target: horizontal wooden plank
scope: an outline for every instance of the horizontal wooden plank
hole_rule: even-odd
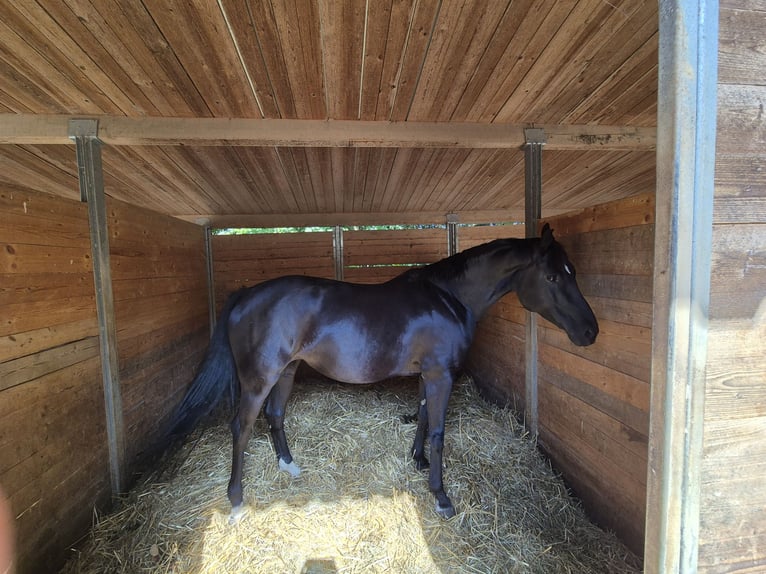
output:
[[[586,347],[575,346],[564,332],[544,319],[540,317],[538,335],[541,344],[547,344],[588,359],[591,361],[619,371],[644,382],[649,382],[651,367],[650,363],[652,334],[651,330],[638,326],[602,320],[599,324],[600,330],[599,336],[593,345]]]
[[[0,391],[40,377],[51,372],[61,369],[95,356],[99,355],[99,348],[98,337],[89,337],[84,339],[65,344],[51,349],[47,349],[36,353],[0,363]]]
[[[616,402],[628,404],[646,413],[649,413],[649,384],[613,369],[549,345],[539,345],[539,360],[556,370],[580,381],[608,396]]]
[[[540,423],[566,441],[568,435],[575,436],[598,452],[601,457],[616,464],[636,482],[646,488],[648,444],[647,436],[638,433],[585,402],[554,385],[543,382],[539,388],[539,405]]]
[[[766,101],[766,85],[736,85],[718,84],[718,103],[716,148],[728,154],[747,154],[758,155],[762,153],[763,142],[766,141],[766,119],[761,111]]]
[[[541,220],[541,225],[546,222],[550,224],[556,237],[563,237],[575,234],[645,225],[654,223],[655,203],[655,192],[648,192],[605,204],[578,210],[565,215]]]
[[[67,343],[98,335],[98,326],[95,315],[84,319],[56,325],[51,325],[30,331],[15,333],[0,337],[0,363],[13,359],[38,353],[44,350],[62,346]]]
[[[309,147],[403,147],[520,148],[524,143],[524,125],[501,123],[490,124],[484,123],[408,122],[222,118],[180,118],[93,116],[99,123],[98,138],[110,145],[227,145]],[[548,149],[654,149],[656,136],[655,128],[599,125],[544,125],[539,127],[545,130]],[[0,144],[71,144],[68,134],[69,122],[74,116],[57,115],[3,114],[0,118]]]
[[[91,271],[92,267],[90,249],[82,247],[61,247],[54,245],[7,243],[0,247],[0,274],[35,274],[52,272],[57,273],[79,273]]]
[[[595,387],[587,384],[572,376],[565,373],[546,363],[541,363],[538,367],[539,381],[555,386],[573,396],[578,398],[623,425],[634,441],[643,442],[648,435],[649,412],[618,400]]]
[[[564,237],[561,242],[579,274],[624,275],[636,275],[653,276],[654,258],[654,225],[641,225],[616,229],[595,231]]]
[[[555,433],[542,426],[540,430],[539,443],[541,447],[551,458],[554,464],[562,473],[576,496],[582,500],[591,518],[602,527],[616,532],[634,553],[640,555],[643,550],[646,490],[614,464],[598,457],[597,451],[582,441],[564,441]]]
[[[766,28],[766,12],[755,10],[722,8],[719,17],[719,36],[718,79],[719,83],[730,84],[763,84],[763,76],[758,72],[766,67],[766,52],[763,48],[762,40],[763,32]]]
[[[651,329],[653,324],[653,310],[651,302],[643,302],[623,300],[611,298],[588,295],[587,300],[599,321],[604,320]]]

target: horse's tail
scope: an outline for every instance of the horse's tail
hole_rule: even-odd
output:
[[[228,335],[228,321],[231,311],[247,290],[241,289],[229,296],[217,322],[204,358],[199,367],[196,374],[185,395],[170,420],[168,436],[174,439],[183,438],[195,428],[199,422],[215,408],[227,393],[233,406],[239,381]]]

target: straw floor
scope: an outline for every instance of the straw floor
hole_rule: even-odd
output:
[[[408,454],[416,425],[402,422],[402,415],[414,413],[417,403],[417,383],[398,381],[369,386],[349,386],[311,380],[297,384],[287,410],[286,428],[295,460],[303,472],[297,479],[278,471],[264,420],[259,419],[245,461],[245,494],[250,509],[238,525],[229,526],[225,493],[229,474],[231,437],[224,420],[194,433],[187,443],[127,495],[113,514],[98,517],[92,532],[64,569],[65,574],[106,572],[143,573],[398,573],[637,573],[640,562],[617,539],[592,525],[510,412],[490,406],[480,398],[468,380],[457,384],[450,402],[445,443],[445,486],[457,509],[457,516],[447,521],[436,516],[425,472],[418,472]]]

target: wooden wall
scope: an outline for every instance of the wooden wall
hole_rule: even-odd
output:
[[[87,209],[86,204],[38,192],[1,189],[0,194],[0,422],[0,482],[17,517],[19,573],[57,571],[69,548],[91,527],[94,509],[107,510],[111,502],[104,404]],[[107,204],[120,373],[129,471],[136,454],[150,444],[162,418],[168,414],[191,379],[209,337],[203,229],[110,199]]]
[[[209,340],[208,290],[203,228],[115,200],[109,200],[107,204],[113,289],[123,407],[127,454],[129,463],[144,448],[150,444],[163,422],[181,398],[195,371]]]
[[[651,356],[654,237],[654,192],[549,220],[555,235],[565,247],[577,270],[578,283],[599,321],[600,334],[595,344],[588,347],[575,347],[562,331],[543,319],[539,323],[538,387],[539,443],[584,503],[589,513],[598,523],[615,531],[638,555],[642,555],[645,522]]]
[[[332,232],[311,232],[309,233],[284,233],[241,235],[212,235],[211,244],[216,304],[217,309],[221,308],[227,296],[241,287],[251,286],[266,280],[285,275],[306,275],[330,278],[335,278]]]
[[[54,572],[66,552],[66,548],[90,527],[94,505],[102,508],[109,503],[110,493],[103,396],[87,211],[85,204],[32,191],[0,189],[0,483],[8,496],[17,522],[19,572]]]
[[[344,251],[344,279],[351,282],[362,283],[376,283],[388,280],[404,272],[408,267],[431,263],[447,256],[447,231],[442,227],[438,228],[355,231],[345,231],[343,235]]]
[[[651,345],[654,221],[654,194],[649,193],[548,220],[557,239],[565,246],[577,270],[579,284],[599,320],[600,336],[591,347],[576,347],[562,331],[539,317],[538,386],[539,443],[585,505],[591,516],[600,524],[616,531],[635,552],[642,555],[645,503]],[[525,404],[525,313],[513,295],[504,298],[482,322],[469,361],[469,369],[484,393],[495,400],[510,404],[523,415]]]
[[[702,466],[699,571],[709,573],[738,572],[760,572],[766,570],[766,379],[766,157],[765,85],[766,53],[762,48],[766,30],[766,13],[764,3],[721,1],[719,25],[719,74],[713,242]]]

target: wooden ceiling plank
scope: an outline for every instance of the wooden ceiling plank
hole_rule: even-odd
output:
[[[392,121],[405,121],[408,117],[411,103],[417,87],[421,70],[427,54],[433,27],[438,16],[441,3],[439,0],[420,0],[414,2],[409,22],[409,26],[403,50],[399,58],[400,62],[395,83],[396,86],[389,116]]]
[[[366,16],[366,0],[319,0],[318,7],[321,30],[321,49],[324,78],[324,97],[326,104],[328,117],[335,119],[357,119],[359,116],[362,76],[367,73],[365,68],[366,58],[363,59]]]
[[[377,39],[374,26],[368,33],[368,44],[365,49],[375,58],[377,44],[384,46],[382,53],[382,65],[378,86],[372,84],[367,89],[367,78],[363,87],[362,101],[363,107],[360,119],[367,120],[391,120],[398,90],[407,41],[411,30],[411,22],[414,16],[417,4],[411,0],[391,0],[390,14],[388,18],[387,32],[382,30],[383,38]],[[383,2],[372,2],[369,9],[369,20],[382,20],[377,10],[383,6]],[[372,108],[370,114],[365,110],[368,99]]]
[[[469,121],[491,122],[502,107],[521,82],[570,12],[575,0],[539,0],[530,5],[527,12],[518,16],[523,18],[518,33],[513,36],[497,66],[495,73],[491,75],[483,88],[476,98],[472,107],[466,118]]]
[[[230,36],[226,22],[217,4],[206,0],[196,0],[189,2],[178,0],[142,0],[171,49],[213,115],[220,117],[262,117],[254,95],[248,83],[233,41]]]
[[[495,77],[502,73],[503,58],[516,35],[519,31],[525,16],[529,11],[533,3],[540,0],[519,0],[511,3],[497,26],[495,32],[489,40],[486,49],[477,63],[472,76],[462,92],[450,119],[458,121],[466,121],[480,94],[486,87],[491,78]]]
[[[498,150],[493,153],[474,179],[475,184],[472,189],[472,193],[461,194],[455,197],[456,210],[467,211],[477,209],[482,205],[494,205],[498,208],[508,208],[512,206],[523,207],[524,187],[524,161],[521,154],[510,153],[504,150]]]
[[[393,0],[380,0],[375,2],[367,3],[362,65],[363,69],[360,89],[358,119],[367,120],[377,120],[377,108],[380,94],[385,90],[383,75],[389,37],[391,33]],[[403,6],[405,2],[397,2],[397,6]],[[392,39],[392,46],[397,40]],[[380,119],[389,119],[385,117]]]
[[[64,74],[65,63],[58,61],[51,62],[47,58],[51,51],[44,55],[30,45],[29,40],[34,38],[36,45],[45,46],[45,42],[40,41],[38,31],[34,29],[10,7],[6,7],[0,20],[0,56],[14,73],[15,78],[23,78],[5,86],[7,90],[13,85],[19,85],[21,91],[11,91],[15,98],[28,102],[33,94],[44,94],[45,98],[37,105],[33,102],[28,105],[41,113],[67,113],[76,109],[88,113],[98,114],[115,110],[113,104],[86,78],[80,77],[82,88],[74,83],[72,77]],[[25,97],[24,90],[29,90],[29,95]]]
[[[570,114],[584,101],[589,99],[606,82],[633,58],[647,57],[641,50],[657,31],[658,23],[657,3],[648,2],[640,4],[631,14],[607,28],[615,31],[610,34],[602,33],[594,35],[593,39],[589,44],[576,73],[568,74],[569,82],[555,93],[551,92],[549,96],[538,99],[536,107],[543,123],[570,123]],[[592,109],[598,109],[596,104]]]
[[[70,58],[76,58],[75,63],[82,69],[86,69],[86,65],[95,66],[98,74],[88,73],[118,106],[122,100],[128,107],[122,109],[127,115],[172,115],[177,112],[167,104],[161,92],[153,89],[150,82],[142,82],[146,75],[133,59],[132,50],[127,48],[96,11],[90,1],[82,0],[46,1],[45,9],[52,19],[56,28],[66,31],[69,41],[63,46]],[[122,94],[122,98],[117,97],[118,92]]]
[[[278,41],[287,63],[287,76],[295,108],[296,117],[310,119],[322,119],[328,117],[324,95],[324,81],[322,69],[318,8],[314,2],[305,2],[299,5],[299,0],[272,0],[271,5],[278,34]]]
[[[591,90],[563,119],[568,123],[579,123],[598,116],[601,111],[606,107],[607,103],[613,101],[626,93],[637,80],[656,68],[658,61],[658,33],[656,32],[636,50],[634,54],[613,71],[600,85]],[[654,82],[656,85],[656,70]]]
[[[557,83],[577,69],[577,53],[605,20],[610,15],[616,12],[611,3],[606,3],[601,0],[579,0],[563,21],[560,27],[536,59],[520,83],[498,111],[495,120],[500,122],[513,121],[523,117],[534,117],[535,104],[542,94],[551,91],[557,92]],[[562,70],[559,63],[563,61],[568,65]]]
[[[6,58],[7,54],[4,46],[0,43],[0,99],[4,108],[10,113],[24,114],[54,110],[61,112],[65,111],[48,91],[29,80],[13,62],[18,59],[16,54],[10,54],[10,62]]]
[[[187,117],[195,115],[202,106],[208,114],[207,108],[191,99],[193,94],[188,93],[183,84],[176,81],[177,74],[168,71],[171,66],[163,54],[166,50],[161,50],[160,45],[167,45],[156,27],[150,28],[152,36],[147,36],[145,20],[150,19],[140,3],[135,2],[125,3],[114,0],[100,0],[97,4],[89,0],[66,0],[77,16],[85,20],[85,24],[104,46],[114,58],[118,59],[132,81],[138,84],[155,105],[161,115]],[[123,6],[132,6],[131,12],[124,12]],[[179,62],[175,61],[176,68]]]
[[[394,148],[383,148],[376,150],[380,156],[379,169],[378,173],[376,177],[370,207],[370,211],[380,211],[386,199],[386,195],[389,189],[388,184],[390,179],[393,166],[396,158],[397,150]]]
[[[333,203],[332,211],[337,212],[345,211],[344,206],[344,199],[351,188],[353,180],[353,171],[355,160],[355,156],[358,150],[349,148],[330,148],[332,175],[332,181]]]
[[[449,120],[463,92],[467,86],[500,22],[508,10],[508,2],[497,1],[488,3],[484,0],[467,0],[460,5],[448,4],[442,7],[415,97],[408,120],[443,121]],[[449,11],[450,6],[456,7]]]
[[[273,172],[271,168],[275,165],[275,150],[268,148],[249,148],[239,147],[232,149],[246,174],[244,182],[250,195],[254,196],[254,201],[260,207],[260,211],[268,213],[287,211],[287,204],[281,200],[281,190],[285,189],[286,185],[283,181],[273,177]]]
[[[49,161],[47,154],[50,148],[43,149],[27,146],[1,146],[0,151],[0,187],[5,190],[11,189],[23,189],[47,192],[59,196],[79,200],[80,196],[76,173],[76,168],[72,162],[74,170],[62,169],[59,163]],[[67,149],[70,154],[75,150]]]
[[[19,16],[14,15],[12,21],[22,29],[35,30],[37,35],[27,36],[57,70],[70,78],[72,83],[83,87],[83,91],[98,104],[103,113],[146,113],[156,109],[145,97],[141,98],[150,109],[145,111],[136,101],[137,94],[128,95],[125,91],[125,84],[120,85],[120,67],[109,66],[102,70],[103,65],[112,63],[99,59],[105,55],[103,48],[96,55],[89,51],[95,48],[92,36],[68,8],[56,2],[52,2],[44,8],[35,2],[20,2],[14,4]],[[134,88],[135,84],[128,80],[127,85]],[[56,19],[61,18],[63,22]]]
[[[245,74],[251,84],[261,116],[269,118],[279,118],[280,114],[276,96],[268,71],[259,39],[259,31],[253,16],[250,3],[237,0],[218,0],[233,41],[235,45]],[[262,2],[254,3],[262,8]],[[277,50],[275,45],[271,50]]]
[[[118,21],[123,17],[123,29],[127,40],[134,44],[134,53],[152,79],[165,89],[169,99],[181,98],[190,113],[184,113],[182,108],[174,115],[193,115],[199,117],[212,116],[211,111],[167,39],[142,1],[105,0],[98,5],[108,18]]]

